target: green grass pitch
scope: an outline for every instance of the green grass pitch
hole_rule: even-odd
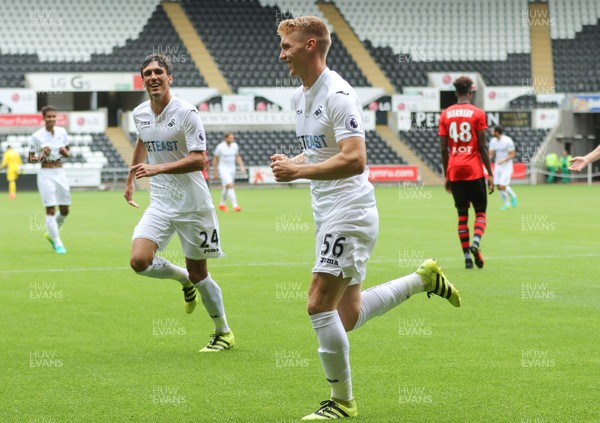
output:
[[[45,239],[43,211],[38,194],[20,192],[14,202],[1,198],[2,242],[0,268],[1,362],[0,422],[296,422],[329,396],[319,360],[316,339],[304,308],[315,246],[308,188],[290,189],[237,189],[243,213],[219,213],[222,244],[228,256],[209,263],[209,269],[222,288],[228,317],[238,342],[232,351],[209,355],[196,352],[207,342],[213,326],[201,305],[191,316],[183,312],[181,289],[177,282],[139,277],[128,266],[131,233],[142,212],[127,205],[120,192],[74,192],[72,211],[61,234],[69,254],[56,256]],[[379,240],[369,265],[365,288],[413,272],[424,258],[437,257],[449,279],[462,291],[463,307],[456,309],[439,297],[417,296],[350,334],[354,389],[362,422],[599,422],[600,362],[598,351],[600,314],[599,255],[599,186],[551,186],[514,186],[520,200],[517,209],[501,212],[497,193],[489,201],[487,230],[481,246],[486,260],[484,269],[465,270],[456,232],[456,215],[450,195],[438,187],[375,187],[381,221]],[[176,237],[163,256],[176,263],[184,262]],[[148,193],[138,192],[135,197],[144,208],[148,203]]]

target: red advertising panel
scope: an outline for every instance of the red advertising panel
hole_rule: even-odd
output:
[[[526,179],[527,175],[527,167],[526,163],[520,162],[513,162],[513,173],[511,179]],[[494,163],[491,164],[492,168],[492,171],[494,171],[495,165]],[[487,172],[484,167],[484,174],[487,175]]]
[[[0,127],[38,127],[44,126],[44,122],[41,114],[0,114]],[[67,115],[63,113],[57,114],[56,126],[67,126]]]

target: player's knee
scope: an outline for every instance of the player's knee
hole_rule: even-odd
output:
[[[60,212],[60,214],[64,217],[68,216],[69,214],[69,210],[67,209],[61,209]]]
[[[143,272],[144,271],[149,268],[152,262],[152,258],[143,257],[143,256],[132,255],[130,259],[130,265],[133,270],[137,273]]]
[[[189,269],[188,268],[189,278],[191,282],[195,283],[199,282],[205,279],[208,275],[208,271],[206,270],[195,270],[189,271]]]

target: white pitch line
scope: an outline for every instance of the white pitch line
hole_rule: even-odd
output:
[[[33,273],[56,272],[82,272],[105,271],[131,271],[131,267],[96,267],[84,268],[80,267],[78,268],[65,268],[33,269],[0,270],[0,275],[5,274],[20,274]],[[564,259],[581,258],[600,257],[600,253],[591,253],[587,254],[561,255],[544,255],[522,256],[486,256],[486,260],[521,260],[544,259]],[[281,262],[267,263],[263,262],[255,263],[237,263],[219,264],[216,262],[211,263],[211,266],[218,267],[271,267],[294,266],[312,266],[313,262]],[[418,261],[427,257],[412,257],[408,258],[377,260],[369,260],[369,263],[395,263],[401,261]],[[446,262],[463,261],[463,258],[449,257],[437,258],[441,263]]]

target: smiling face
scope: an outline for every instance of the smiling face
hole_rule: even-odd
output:
[[[166,67],[161,66],[158,61],[150,61],[142,70],[142,76],[144,85],[149,95],[154,101],[162,98],[169,93],[170,87],[174,76],[168,74]]]
[[[301,39],[298,32],[290,32],[290,33],[282,35],[280,45],[281,49],[279,57],[279,60],[285,61],[288,67],[291,77],[301,77],[308,58],[307,42]]]
[[[51,110],[53,111],[48,111],[43,115],[44,123],[45,121],[45,126],[48,131],[52,131],[56,123],[57,113],[58,112]]]

